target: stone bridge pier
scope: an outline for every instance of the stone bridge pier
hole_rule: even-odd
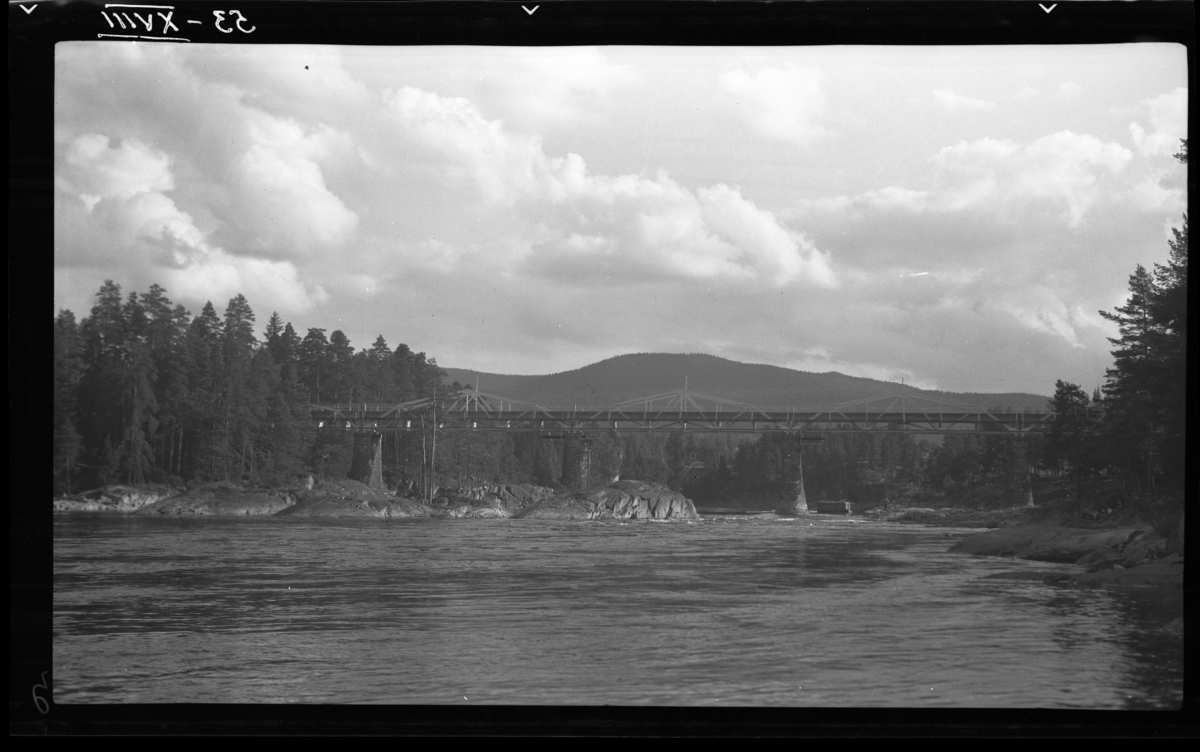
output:
[[[386,490],[382,477],[382,434],[374,432],[355,432],[354,439],[352,461],[349,476],[352,480],[357,480],[376,490]]]
[[[591,440],[581,434],[569,435],[564,437],[562,464],[561,483],[573,492],[584,491],[588,485],[590,470],[590,448]]]

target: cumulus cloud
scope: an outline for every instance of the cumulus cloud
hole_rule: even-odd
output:
[[[967,110],[988,110],[996,107],[994,102],[975,99],[964,96],[947,89],[935,90],[932,94],[947,111],[952,112]]]
[[[289,313],[306,311],[326,298],[322,288],[301,284],[297,270],[291,263],[236,256],[210,244],[189,213],[180,209],[168,194],[176,186],[167,156],[132,138],[112,147],[110,137],[88,132],[66,143],[56,186],[63,200],[79,200],[86,206],[86,215],[60,221],[60,229],[69,236],[85,235],[114,251],[113,259],[138,265],[138,276],[167,285],[172,292],[188,300],[226,299],[240,292],[257,294],[259,299]]]
[[[962,254],[971,249],[983,250],[1016,242],[1018,227],[1026,233],[1051,231],[1055,226],[1079,230],[1096,205],[1117,200],[1124,185],[1117,182],[1133,155],[1118,144],[1104,142],[1092,136],[1064,131],[1021,144],[1011,140],[985,138],[942,148],[929,159],[929,172],[920,180],[929,187],[922,189],[893,186],[869,190],[855,196],[827,197],[803,202],[786,217],[813,230],[824,227],[827,232],[840,225],[839,233],[857,239],[854,227],[867,222],[875,237],[863,239],[866,249],[890,238],[899,245],[922,238],[926,247],[944,247]]]
[[[1118,144],[1064,130],[1025,142],[987,138],[961,142],[940,149],[927,161],[928,171],[913,181],[921,188],[894,186],[804,202],[786,217],[839,256],[839,276],[847,297],[870,302],[869,325],[885,329],[932,357],[959,348],[979,359],[987,341],[1004,350],[986,355],[1001,369],[1005,357],[1034,365],[1031,352],[1056,359],[1055,348],[1079,353],[1080,361],[1101,363],[1106,356],[1108,328],[1100,317],[1085,312],[1105,307],[1106,297],[1089,292],[1127,275],[1129,241],[1144,234],[1146,223],[1155,223],[1151,211],[1172,199],[1158,184],[1132,168],[1133,154]],[[882,361],[843,338],[832,357],[840,363],[904,362],[903,352]],[[1133,221],[1127,209],[1141,201],[1145,221]],[[924,331],[937,332],[941,339],[916,346]],[[961,341],[953,333],[958,329],[974,333]]]
[[[755,280],[780,285],[801,281],[830,286],[837,283],[828,258],[800,233],[784,227],[774,215],[756,206],[736,189],[722,184],[690,191],[660,171],[653,180],[630,175],[590,175],[581,156],[549,157],[536,137],[507,131],[500,122],[486,119],[473,103],[405,87],[386,97],[402,136],[410,138],[444,160],[441,170],[450,184],[471,179],[487,200],[519,212],[535,225],[532,245],[519,259],[530,271],[566,280],[698,279]]]
[[[358,218],[326,184],[320,164],[321,159],[329,152],[328,141],[337,137],[332,129],[324,128],[314,133],[307,133],[296,123],[260,115],[250,121],[248,146],[232,166],[232,185],[240,199],[226,215],[245,234],[248,250],[278,256],[338,249],[356,230]]]
[[[591,121],[610,106],[617,93],[633,85],[639,78],[632,66],[611,63],[603,49],[598,47],[564,47],[547,50],[538,56],[528,56],[509,50],[489,50],[504,62],[503,71],[492,71],[485,65],[479,66],[481,81],[476,88],[481,98],[485,98],[505,113],[505,122],[525,130],[572,126]]]
[[[226,300],[241,292],[254,304],[287,314],[306,313],[328,300],[329,296],[321,285],[308,285],[300,280],[298,270],[292,263],[232,255],[218,248],[194,255],[178,268],[162,270],[161,274],[168,290],[184,299],[197,300]]]
[[[57,176],[60,183],[68,190],[77,193],[92,208],[101,199],[128,198],[143,192],[171,190],[174,186],[167,156],[153,150],[135,138],[121,143],[117,148],[111,148],[109,137],[95,133],[85,133],[71,141],[66,149],[64,169]]]
[[[752,73],[739,69],[727,72],[719,77],[719,86],[735,99],[740,113],[747,123],[759,133],[771,139],[800,146],[807,146],[828,133],[820,123],[828,108],[820,71],[810,67],[790,66],[786,68],[763,68]]]
[[[1149,131],[1138,122],[1131,123],[1129,128],[1135,145],[1141,155],[1152,155],[1173,154],[1179,151],[1180,139],[1185,138],[1187,134],[1187,117],[1188,89],[1180,87],[1172,91],[1142,102],[1141,107],[1149,114],[1152,130]]]
[[[955,209],[988,202],[1004,204],[1036,202],[1064,207],[1070,227],[1079,227],[1087,211],[1101,198],[1101,184],[1105,179],[1122,171],[1132,158],[1132,153],[1117,144],[1104,142],[1090,135],[1062,131],[1038,139],[1024,146],[1009,140],[981,139],[941,149],[931,160],[940,182],[943,205]]]

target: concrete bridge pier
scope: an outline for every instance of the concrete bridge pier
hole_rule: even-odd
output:
[[[1015,505],[1034,506],[1028,456],[1028,445],[1026,439],[1022,437],[1008,439],[1008,470],[1005,480],[1005,496]]]
[[[567,488],[574,492],[586,490],[588,484],[590,468],[590,440],[583,435],[576,434],[564,436],[561,481]]]
[[[798,458],[798,479],[795,483],[796,497],[790,506],[786,511],[796,514],[804,514],[808,512],[809,508],[807,502],[804,484],[802,456]]]
[[[385,486],[382,478],[382,434],[374,432],[355,432],[352,460],[349,478],[359,481],[374,489],[385,490]]]

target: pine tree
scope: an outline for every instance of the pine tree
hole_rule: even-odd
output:
[[[1137,468],[1148,467],[1147,484],[1153,484],[1154,457],[1158,457],[1167,476],[1177,482],[1182,480],[1185,462],[1184,447],[1186,414],[1187,308],[1187,217],[1185,213],[1182,230],[1174,229],[1167,265],[1156,264],[1152,274],[1139,264],[1129,282],[1129,302],[1112,312],[1100,311],[1102,316],[1118,325],[1120,337],[1112,339],[1114,364],[1107,372],[1103,391],[1105,422],[1104,440],[1106,457],[1120,460],[1126,473],[1137,478]],[[1184,140],[1178,158],[1186,164],[1188,143]]]

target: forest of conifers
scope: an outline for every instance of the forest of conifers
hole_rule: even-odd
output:
[[[251,305],[240,293],[228,302],[221,316],[210,302],[195,316],[170,300],[160,286],[126,295],[110,280],[101,287],[89,315],[80,322],[69,309],[58,312],[54,321],[53,426],[55,495],[113,483],[235,481],[268,486],[292,485],[302,476],[343,478],[350,468],[352,437],[347,431],[319,431],[309,422],[307,405],[314,402],[402,402],[450,391],[436,360],[399,343],[392,349],[381,334],[370,347],[356,350],[342,331],[311,328],[302,336],[273,313],[259,335]],[[1059,381],[1049,405],[1056,417],[1051,435],[1028,441],[1027,454],[1035,472],[1059,474],[1078,482],[1097,475],[1120,479],[1140,492],[1182,488],[1184,469],[1187,289],[1187,217],[1175,232],[1168,263],[1149,271],[1139,265],[1130,279],[1128,303],[1102,315],[1118,325],[1121,337],[1112,340],[1114,364],[1091,397],[1080,386]],[[697,495],[793,494],[802,450],[804,479],[810,498],[878,497],[892,489],[955,490],[1002,478],[1009,467],[1009,438],[948,434],[941,442],[917,441],[910,435],[831,434],[822,444],[802,447],[787,436],[592,433],[591,481],[604,484],[614,476],[678,484],[685,467],[700,462],[712,470]],[[479,434],[439,432],[435,460],[428,437],[415,432],[386,435],[383,448],[384,478],[389,485],[425,488],[445,480],[556,485],[562,448],[530,432]],[[1186,140],[1179,160],[1186,163]]]

